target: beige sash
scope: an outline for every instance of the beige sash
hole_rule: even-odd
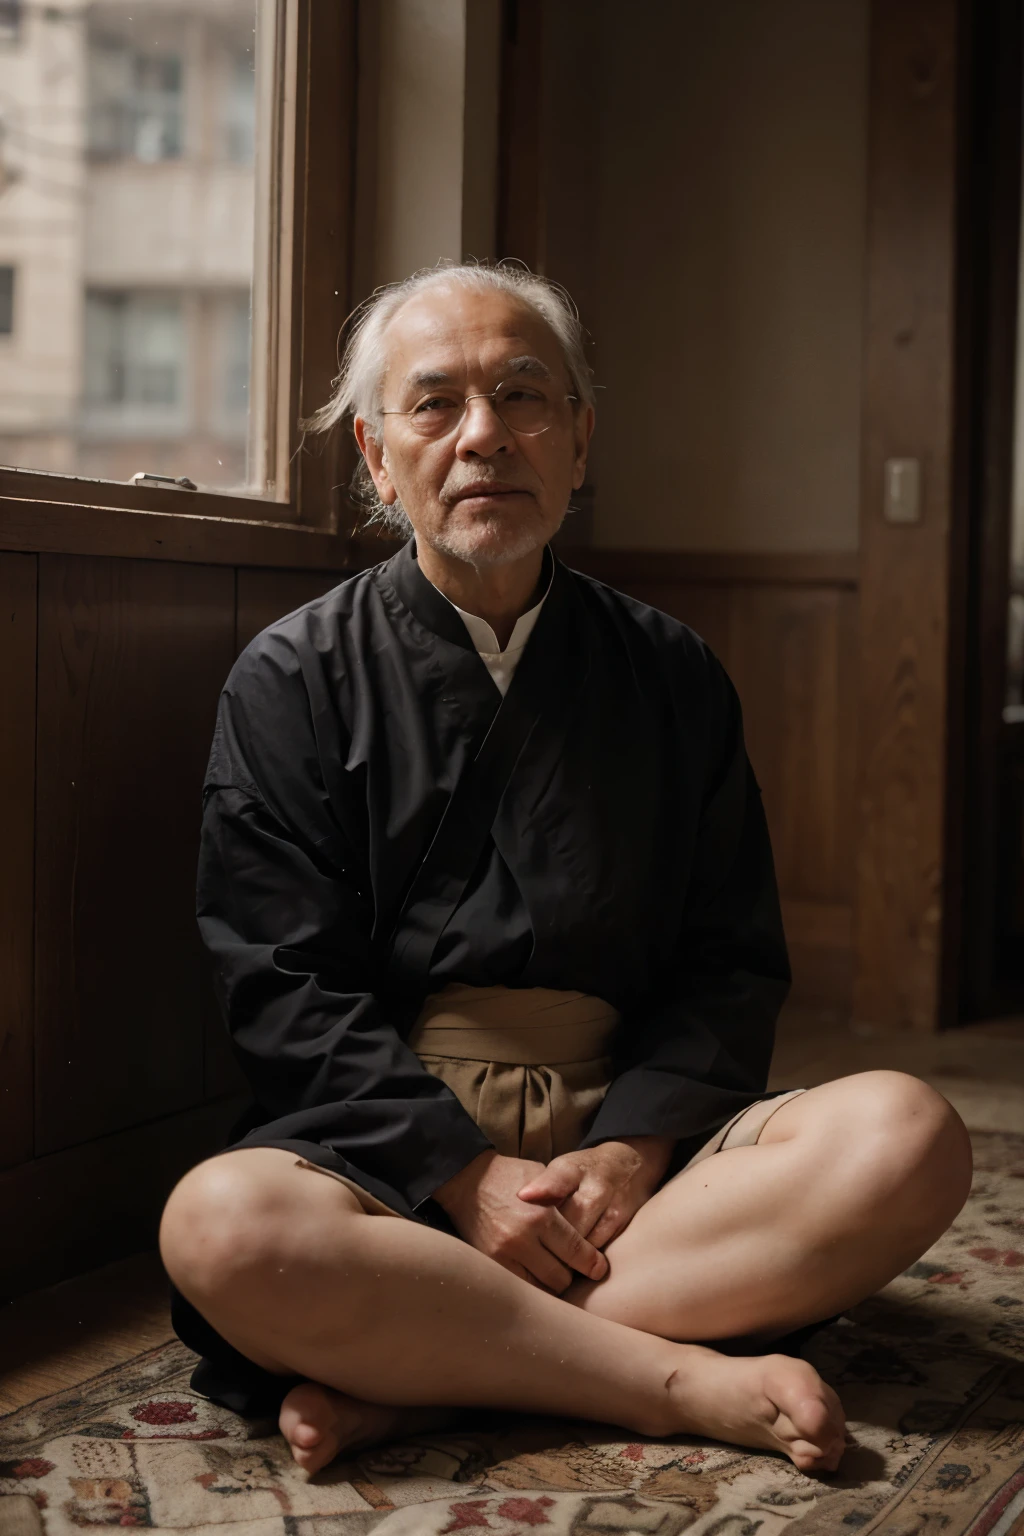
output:
[[[543,1162],[578,1148],[612,1080],[610,1045],[620,1014],[600,999],[575,991],[452,985],[428,998],[408,1038],[427,1070],[445,1082],[501,1154]],[[761,1100],[734,1115],[690,1160],[688,1167],[721,1150],[754,1145],[771,1114],[805,1089],[797,1089],[775,1098]],[[299,1158],[300,1165],[327,1174],[349,1187],[367,1212],[396,1216],[400,1214],[346,1176]]]
[[[621,1015],[609,1004],[580,992],[545,989],[479,988],[456,984],[428,997],[407,1041],[429,1071],[445,1082],[501,1154],[544,1162],[576,1148],[586,1133],[611,1081],[611,1040]]]

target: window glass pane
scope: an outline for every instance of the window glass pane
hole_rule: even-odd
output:
[[[13,41],[0,51],[0,462],[46,471],[126,481],[139,470],[190,478],[202,488],[283,497],[287,490],[273,471],[277,416],[273,380],[252,367],[252,355],[283,359],[267,296],[279,290],[270,255],[281,247],[277,219],[283,90],[292,0],[69,0],[61,6],[10,7],[2,14],[17,25]]]

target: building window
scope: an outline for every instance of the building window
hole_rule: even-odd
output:
[[[129,427],[133,424],[148,431],[179,431],[184,413],[187,351],[182,300],[180,294],[152,294],[141,292],[94,292],[87,293],[85,315],[85,405],[94,426],[117,425]]]
[[[222,409],[225,418],[245,420],[248,415],[251,325],[249,295],[243,294],[225,300],[223,320],[223,340],[221,392]]]
[[[223,155],[228,161],[243,165],[251,164],[254,156],[256,124],[256,106],[254,60],[251,53],[242,53],[231,56],[227,71],[221,109],[221,120]]]
[[[21,0],[0,0],[0,43],[15,42],[19,39],[21,27],[23,6]]]
[[[12,335],[14,326],[14,293],[15,271],[14,267],[9,265],[0,265],[0,335]]]
[[[0,334],[0,465],[123,483],[139,469],[190,475],[202,492],[254,496],[297,507],[301,486],[290,474],[295,444],[291,327],[302,308],[303,273],[331,318],[294,360],[322,385],[343,303],[328,263],[315,261],[304,227],[321,203],[329,203],[332,228],[341,212],[338,189],[349,152],[343,132],[355,36],[331,0],[312,6],[290,0],[24,0],[20,7],[0,1],[0,27],[24,16],[17,48],[0,49],[12,62],[0,84],[0,263],[12,262],[17,272],[0,274],[0,333],[15,324],[14,343]],[[296,227],[293,191],[295,143],[306,146],[305,118],[296,125],[299,59],[316,97],[318,131],[308,142],[310,189]],[[345,79],[339,96],[335,62]]]
[[[112,160],[130,158],[150,164],[180,157],[183,151],[183,66],[181,57],[171,52],[141,51],[120,40],[101,36],[90,36],[88,80],[88,146],[93,158]]]

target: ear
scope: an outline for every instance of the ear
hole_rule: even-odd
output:
[[[593,406],[587,406],[585,410],[577,413],[574,429],[574,461],[572,483],[574,489],[579,490],[584,483],[589,442],[593,432],[595,421],[595,412]]]
[[[370,433],[367,422],[357,415],[354,420],[354,431],[358,446],[366,462],[381,501],[386,505],[392,505],[397,499],[397,490],[391,480],[386,464],[386,456],[382,444]]]

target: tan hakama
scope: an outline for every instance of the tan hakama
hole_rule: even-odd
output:
[[[579,1147],[612,1080],[611,1044],[621,1015],[609,1004],[580,992],[545,989],[480,988],[456,984],[428,997],[407,1040],[429,1072],[442,1079],[501,1154],[545,1163]],[[719,1130],[688,1161],[686,1168],[722,1149],[755,1144],[767,1120],[785,1102],[806,1090],[797,1089],[749,1105]],[[402,1216],[346,1176],[300,1158],[301,1165],[338,1179],[354,1192],[368,1213]]]

